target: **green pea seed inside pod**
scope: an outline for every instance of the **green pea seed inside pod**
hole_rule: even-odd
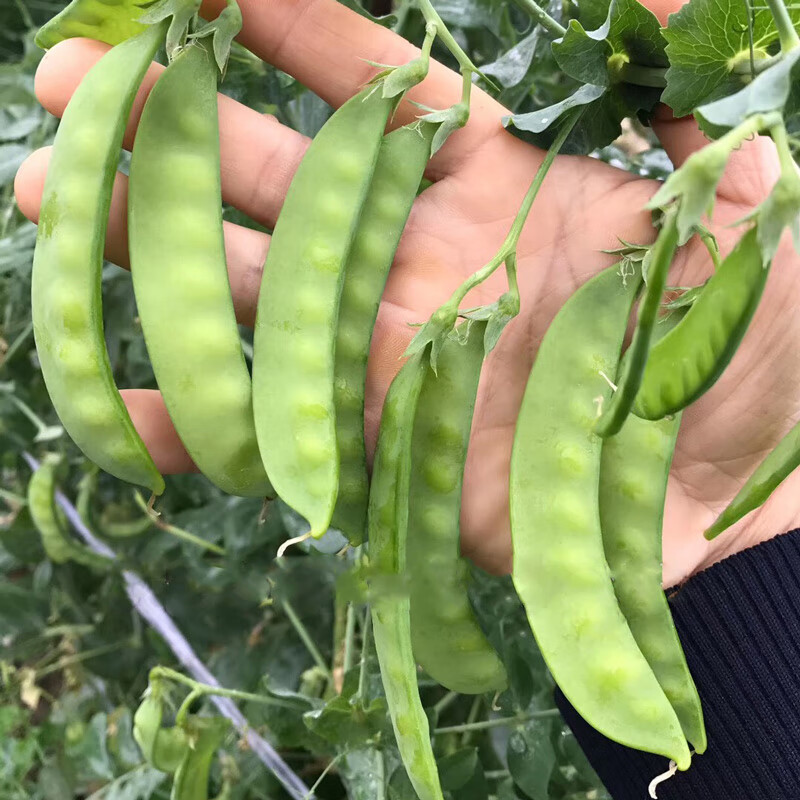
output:
[[[706,750],[707,742],[701,702],[686,661],[662,586],[662,536],[663,512],[671,461],[680,424],[680,415],[653,422],[629,415],[618,434],[607,438],[603,441],[600,476],[599,505],[604,551],[614,582],[614,589],[621,610],[637,643],[676,712],[685,736],[699,754]],[[654,335],[658,340],[678,323],[684,314],[674,313],[656,325]]]
[[[183,49],[162,74],[149,94],[140,121],[131,158],[129,189],[129,247],[134,289],[148,352],[160,390],[179,437],[199,469],[222,490],[233,495],[260,496],[273,494],[257,447],[250,376],[243,353],[229,285],[223,234],[217,96],[217,68],[210,46],[202,40]]]
[[[587,722],[607,737],[628,746],[673,758],[681,769],[687,769],[691,758],[676,715],[635,641],[618,605],[604,554],[598,504],[599,477],[602,439],[594,432],[599,403],[608,399],[610,389],[603,375],[615,374],[624,333],[639,279],[623,279],[617,265],[589,280],[566,302],[549,327],[539,349],[527,385],[516,428],[510,471],[510,504],[513,551],[513,579],[545,661],[564,694]]]
[[[32,273],[32,317],[37,350],[44,380],[58,416],[74,443],[96,464],[114,476],[161,493],[165,484],[135,429],[114,382],[103,332],[101,285],[104,243],[112,189],[125,127],[137,89],[163,37],[166,26],[157,25],[111,49],[86,75],[67,106],[57,133],[45,183]]]
[[[340,462],[339,488],[332,524],[344,532],[353,545],[361,543],[365,528],[369,489],[364,433],[364,400],[368,354],[381,297],[397,248],[430,155],[431,141],[437,126],[418,122],[393,131],[384,137],[368,193],[346,265],[339,310],[336,344],[335,379],[335,406],[337,438]]]
[[[334,395],[337,322],[345,266],[372,178],[392,102],[381,97],[380,90],[371,86],[344,104],[326,123],[312,142],[294,177],[275,227],[265,265],[259,297],[254,337],[253,398],[258,443],[266,470],[278,495],[308,521],[313,536],[323,536],[330,524],[338,493],[339,467]]]
[[[397,589],[406,571],[406,543],[411,463],[411,435],[414,415],[424,377],[424,361],[429,357],[427,349],[405,363],[391,385],[384,404],[374,465],[368,513],[369,558],[374,577],[370,599],[374,638],[388,708],[403,765],[420,800],[444,800],[431,744],[428,721],[419,696],[416,665],[412,651],[410,601],[408,593]]]
[[[505,668],[479,625],[471,607],[467,591],[469,569],[460,556],[460,529],[459,522],[463,476],[475,402],[484,354],[485,323],[471,323],[466,344],[449,338],[438,356],[436,374],[428,364],[413,424],[406,575],[411,593],[411,631],[415,658],[430,676],[451,691],[472,694],[502,690],[507,682]]]

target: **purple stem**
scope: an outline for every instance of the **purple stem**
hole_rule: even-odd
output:
[[[166,642],[177,659],[196,681],[219,688],[219,682],[198,657],[185,637],[160,603],[151,588],[135,573],[124,569],[123,574],[127,596],[138,613]],[[294,800],[313,800],[314,795],[267,741],[251,728],[244,715],[231,699],[212,695],[212,700],[222,715],[229,719],[248,743],[251,749],[272,773]],[[103,556],[116,560],[116,553],[103,542],[97,539],[81,518],[76,509],[64,494],[56,490],[56,501],[74,528],[90,548]],[[39,467],[39,462],[27,452],[22,452],[23,457],[34,471]]]

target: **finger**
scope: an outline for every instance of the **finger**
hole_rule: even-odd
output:
[[[353,95],[375,75],[375,69],[369,62],[400,65],[417,56],[420,50],[400,36],[347,8],[337,0],[239,0],[245,24],[238,40],[264,60],[293,76],[335,108]],[[482,90],[473,90],[470,121],[465,129],[453,135],[439,160],[440,167],[447,173],[480,143],[497,132],[501,125],[501,117],[508,111]],[[447,108],[460,100],[462,86],[461,75],[432,60],[429,75],[423,83],[411,91],[396,115],[395,124],[406,124],[422,113],[409,100],[434,108]],[[203,13],[213,18],[224,8],[225,0],[205,0]]]
[[[263,266],[269,242],[268,235],[225,221],[224,226],[225,244],[230,286],[237,318],[241,324],[253,326],[257,298]],[[19,169],[15,181],[15,191],[18,206],[24,215],[34,223],[38,220],[45,177],[52,148],[43,148],[30,156]],[[129,268],[127,233],[127,177],[117,173],[113,192],[106,237],[105,255],[106,259],[125,268]]]
[[[198,471],[191,458],[185,449],[169,417],[161,393],[154,390],[129,389],[120,391],[135,427],[151,456],[158,470],[165,474],[177,474]]]
[[[261,114],[225,96],[219,95],[220,145],[223,199],[266,227],[273,227],[294,173],[308,145],[307,138],[280,123],[273,117]],[[60,117],[72,95],[86,73],[109,50],[106,45],[87,39],[69,39],[57,45],[46,54],[37,71],[35,88],[38,99],[49,112]],[[134,103],[123,145],[130,151],[146,96],[164,68],[155,63],[147,72]]]

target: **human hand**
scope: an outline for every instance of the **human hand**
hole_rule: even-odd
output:
[[[523,308],[486,362],[477,404],[465,479],[462,513],[463,551],[492,572],[511,568],[508,508],[508,468],[517,414],[536,349],[556,311],[577,287],[612,261],[600,251],[617,245],[617,236],[640,243],[653,239],[649,216],[642,208],[657,186],[587,157],[559,157],[548,175],[518,246],[518,268]],[[670,480],[664,528],[664,578],[670,585],[721,557],[796,526],[800,514],[790,502],[800,479],[788,480],[766,505],[725,536],[708,544],[701,533],[799,413],[800,361],[794,354],[799,326],[791,312],[798,298],[791,251],[784,246],[777,256],[762,304],[737,356],[713,390],[685,412]],[[483,92],[475,91],[469,125],[454,135],[430,164],[429,177],[436,182],[417,199],[393,266],[375,331],[369,366],[366,416],[368,444],[374,447],[383,398],[414,330],[407,323],[425,321],[461,281],[492,257],[504,237],[544,153],[503,131],[500,120],[507,111]],[[297,78],[335,107],[341,104],[374,74],[368,61],[400,64],[417,54],[411,45],[332,0],[240,0],[245,22],[240,40],[257,55]],[[268,228],[273,226],[293,174],[309,142],[298,133],[225,97],[220,103],[223,198]],[[714,222],[723,253],[730,249],[739,233],[721,227],[745,215],[767,192],[779,173],[771,143],[756,140],[736,154],[720,186]],[[89,40],[68,40],[47,53],[37,75],[36,92],[47,110],[59,116],[82,77],[107,48]],[[122,392],[136,426],[162,472],[178,472],[193,469],[156,391],[130,390]],[[268,236],[226,223],[226,245],[231,286],[239,321],[252,326]],[[654,128],[676,166],[705,142],[692,120],[660,119]],[[20,168],[15,189],[21,210],[32,219],[37,219],[48,155],[46,150],[37,152]],[[434,63],[428,78],[409,98],[432,107],[448,107],[460,97],[461,77]],[[117,177],[106,248],[108,259],[127,267],[125,178]],[[690,244],[680,254],[670,275],[670,284],[701,284],[711,269],[705,249]],[[476,289],[468,302],[489,303],[506,289],[500,273]],[[161,68],[153,66],[136,101],[125,143],[130,148],[143,101]],[[393,122],[397,126],[413,119],[416,108],[405,101]],[[666,0],[649,3],[662,19],[677,6]],[[203,10],[213,17],[224,3],[210,0]]]

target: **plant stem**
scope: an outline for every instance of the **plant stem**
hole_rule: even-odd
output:
[[[511,725],[517,725],[535,719],[554,717],[558,717],[560,713],[557,707],[543,711],[535,712],[508,717],[502,717],[493,719],[434,729],[433,735],[452,733],[460,733],[484,730]]]
[[[554,37],[562,37],[566,32],[566,28],[551,16],[540,6],[533,0],[515,0],[516,4],[523,10],[527,12],[532,19]]]
[[[785,125],[782,121],[770,127],[770,134],[776,146],[782,173],[786,174],[795,172],[797,168],[794,161],[789,143],[789,139]]]
[[[433,706],[433,710],[436,715],[440,715],[447,708],[460,696],[459,693],[453,691],[449,691]]]
[[[310,636],[307,629],[297,614],[292,605],[287,599],[281,599],[281,604],[283,609],[302,642],[315,663],[324,673],[330,683],[333,679],[330,670],[316,645]]]
[[[55,663],[36,671],[36,678],[40,679],[52,673],[107,653],[121,649],[130,645],[130,640],[104,645],[69,656],[64,656],[58,659]]]
[[[800,46],[800,38],[794,27],[786,6],[783,0],[767,0],[767,5],[769,8],[778,31],[781,48],[782,53],[787,53]]]
[[[418,0],[419,8],[427,24],[432,24],[436,26],[437,33],[442,42],[456,59],[458,63],[462,73],[475,73],[480,71],[477,68],[449,31],[438,13],[434,8],[430,0]]]
[[[628,83],[646,87],[663,88],[666,86],[666,69],[661,67],[656,67],[646,66],[630,63],[624,63],[620,68],[619,74],[622,81]]]
[[[362,639],[360,665],[359,681],[357,693],[363,704],[364,693],[366,682],[366,675],[367,671],[366,666],[370,643],[371,623],[371,614],[368,607],[365,612],[365,617],[362,629]]]
[[[165,522],[161,517],[160,513],[149,507],[139,493],[135,492],[135,502],[150,518],[155,526],[167,533],[180,539],[221,556],[225,557],[225,550],[221,547],[183,529]]]
[[[516,287],[516,250],[522,231],[535,199],[551,166],[583,110],[579,107],[569,114],[567,120],[546,154],[533,179],[510,228],[508,235],[495,256],[482,268],[469,277],[453,294],[446,305],[459,306],[469,292],[492,275],[501,264],[506,263],[509,274],[509,285]]]
[[[333,758],[323,770],[315,782],[310,788],[308,793],[307,798],[311,798],[314,792],[319,786],[329,772],[346,753],[341,753]]]
[[[344,639],[344,657],[342,666],[344,675],[353,667],[354,661],[355,616],[355,607],[353,603],[349,603],[347,608],[345,634]]]
[[[149,681],[153,683],[162,680],[170,680],[176,683],[186,686],[190,689],[190,697],[194,694],[193,701],[197,697],[210,695],[259,704],[295,709],[297,705],[290,701],[268,695],[261,695],[204,684],[168,667],[156,666],[149,672]]]

